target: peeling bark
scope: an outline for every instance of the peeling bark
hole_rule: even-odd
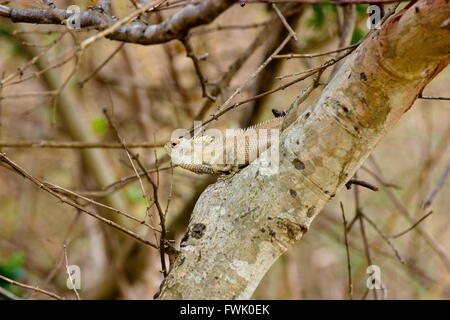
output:
[[[194,209],[188,231],[181,245],[181,252],[163,285],[160,299],[246,299],[250,298],[263,276],[274,262],[290,245],[299,240],[309,228],[312,221],[325,205],[353,175],[380,140],[412,105],[422,90],[450,61],[450,31],[443,26],[450,16],[450,2],[443,0],[422,0],[391,17],[386,23],[347,58],[337,73],[324,90],[316,103],[307,110],[290,126],[283,132],[280,141],[280,162],[278,174],[264,175],[257,160],[232,178],[218,182],[208,187],[200,197]]]

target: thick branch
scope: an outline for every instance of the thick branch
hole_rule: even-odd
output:
[[[235,2],[234,0],[207,0],[199,3],[190,4],[160,24],[147,26],[141,23],[134,23],[123,26],[119,28],[107,36],[108,39],[147,45],[162,43],[177,39],[182,39],[191,28],[204,24],[208,24]],[[0,5],[0,16],[8,17],[14,22],[21,22],[41,24],[61,24],[64,19],[70,18],[73,13],[69,11],[60,9],[30,9],[10,8]],[[101,12],[94,10],[80,12],[78,18],[82,28],[89,27],[94,27],[103,28],[113,21],[109,16]]]
[[[181,245],[181,253],[164,283],[160,299],[249,299],[263,276],[273,263],[290,245],[299,240],[308,229],[314,218],[360,166],[381,139],[411,106],[424,87],[450,62],[450,31],[440,26],[450,15],[450,3],[444,0],[423,0],[400,12],[386,21],[382,28],[370,36],[349,56],[313,106],[307,110],[289,127],[281,134],[278,172],[272,175],[264,172],[258,160],[234,176],[212,185],[201,195],[194,210],[186,237]],[[262,155],[268,160],[269,152]]]

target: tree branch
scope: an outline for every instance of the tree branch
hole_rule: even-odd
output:
[[[199,3],[190,4],[160,24],[147,26],[141,23],[133,23],[122,26],[106,36],[108,39],[147,45],[162,43],[177,39],[182,39],[191,28],[201,25],[210,23],[212,21],[235,2],[234,0],[207,0]],[[9,18],[14,22],[20,22],[42,24],[60,24],[66,19],[70,18],[73,13],[67,10],[57,9],[45,10],[47,9],[32,9],[10,8],[6,6],[0,5],[0,16]],[[95,27],[102,30],[113,22],[112,18],[105,13],[94,10],[81,11],[78,18],[82,28],[91,27]]]
[[[263,276],[278,257],[292,244],[299,240],[308,229],[314,218],[335,195],[362,164],[380,140],[412,105],[422,90],[450,61],[450,31],[439,27],[450,15],[450,3],[444,0],[423,0],[401,11],[387,20],[382,27],[369,37],[350,55],[324,90],[316,103],[304,112],[280,137],[279,166],[276,175],[264,172],[260,164],[271,160],[267,151],[262,157],[232,177],[210,186],[200,197],[193,212],[186,236],[181,244],[181,252],[163,285],[160,299],[249,299]]]

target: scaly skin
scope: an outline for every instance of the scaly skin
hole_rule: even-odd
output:
[[[191,139],[183,138],[175,139],[165,144],[165,147],[172,160],[173,164],[198,174],[203,174],[226,173],[235,172],[255,160],[259,155],[270,147],[271,134],[276,133],[278,135],[279,131],[272,132],[271,129],[281,129],[285,117],[281,116],[244,129],[236,129],[232,137],[221,138],[215,139],[210,136],[205,136],[195,137]]]

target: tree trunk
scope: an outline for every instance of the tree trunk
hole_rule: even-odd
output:
[[[163,286],[160,299],[249,299],[263,276],[274,262],[290,245],[299,240],[308,229],[314,218],[343,185],[348,181],[381,139],[411,106],[424,87],[450,62],[450,32],[449,28],[450,2],[443,0],[424,0],[408,6],[388,20],[350,55],[324,90],[317,102],[303,113],[280,137],[279,170],[277,174],[269,175],[262,172],[259,162],[254,162],[232,178],[217,182],[206,189],[199,199],[192,214],[188,232],[181,246],[181,252]]]

